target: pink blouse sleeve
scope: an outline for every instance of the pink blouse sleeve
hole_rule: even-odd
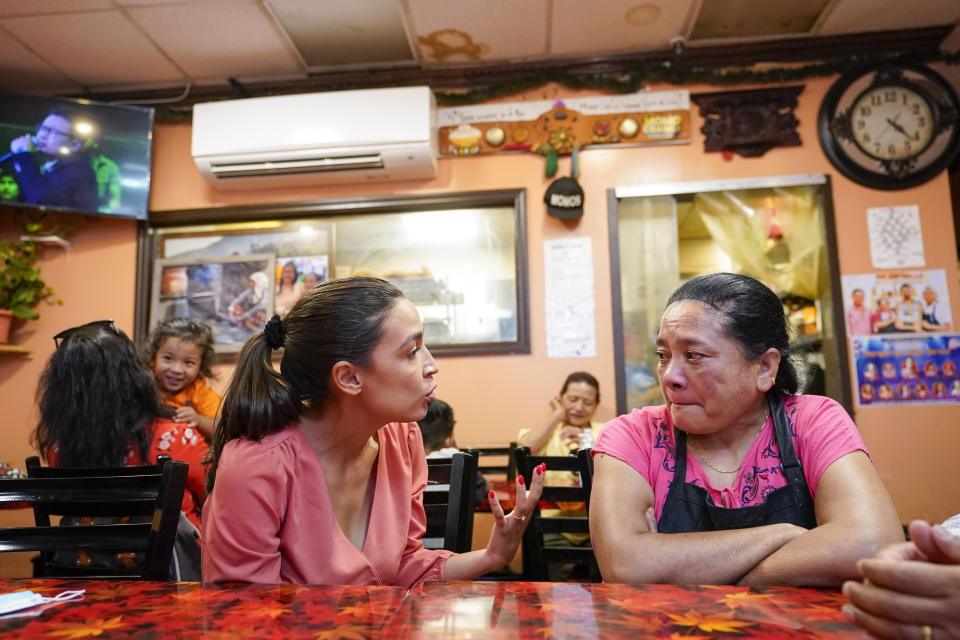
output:
[[[423,494],[427,481],[427,465],[419,430],[414,424],[407,434],[407,442],[411,467],[411,514],[406,545],[401,558],[395,583],[408,589],[424,581],[435,581],[443,579],[443,567],[447,559],[455,554],[449,551],[424,549],[421,540],[426,530],[426,517],[423,504]]]
[[[214,490],[203,511],[203,540],[202,573],[204,582],[235,581],[271,584],[281,583],[280,527],[283,521],[287,490],[287,479],[280,470],[283,466],[275,458],[274,449],[264,451],[254,443],[236,440],[227,444],[222,454],[217,472]]]

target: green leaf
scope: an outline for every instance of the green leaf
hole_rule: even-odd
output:
[[[32,310],[29,306],[21,305],[17,305],[10,309],[14,316],[24,319],[34,319],[38,318],[38,314]]]

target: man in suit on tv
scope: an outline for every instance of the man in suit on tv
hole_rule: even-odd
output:
[[[96,178],[90,159],[84,151],[85,134],[92,135],[93,129],[89,122],[85,122],[69,113],[61,110],[51,110],[37,127],[35,134],[27,134],[11,140],[9,161],[20,187],[20,198],[22,202],[66,208],[81,211],[97,212],[98,207],[98,195]]]

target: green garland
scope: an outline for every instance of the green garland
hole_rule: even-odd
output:
[[[770,68],[759,70],[744,68],[733,68],[675,67],[668,62],[632,67],[617,76],[599,74],[591,75],[580,75],[558,70],[531,73],[485,87],[471,90],[446,92],[434,91],[438,104],[444,106],[456,106],[479,103],[495,98],[514,94],[553,82],[570,89],[595,89],[613,93],[626,94],[639,91],[648,83],[734,85],[790,82],[813,77],[823,77],[841,73],[859,66],[883,60],[902,60],[903,58],[857,56],[843,61],[814,63],[796,67]],[[942,53],[919,60],[911,58],[914,62],[942,62],[946,64],[960,64],[960,52],[946,54]]]
[[[669,62],[628,67],[624,72],[616,74],[576,74],[561,70],[551,70],[529,73],[483,87],[464,91],[433,91],[440,106],[457,106],[480,103],[499,97],[512,95],[550,83],[556,83],[570,89],[591,89],[618,94],[626,94],[638,92],[648,83],[728,85],[778,83],[789,82],[815,77],[823,77],[841,73],[859,66],[884,60],[922,62],[939,62],[951,65],[960,63],[960,52],[942,53],[922,58],[854,56],[847,60],[815,63],[792,67],[768,68],[757,70],[749,68],[718,68],[674,66]],[[192,115],[192,108],[162,107],[155,112],[158,120],[189,120]]]

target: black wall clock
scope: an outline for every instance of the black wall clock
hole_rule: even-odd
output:
[[[848,178],[872,188],[892,190],[913,187],[933,178],[947,167],[960,150],[960,102],[955,91],[940,75],[926,67],[887,63],[860,69],[843,75],[828,91],[821,106],[818,119],[818,132],[822,148],[833,165]]]

